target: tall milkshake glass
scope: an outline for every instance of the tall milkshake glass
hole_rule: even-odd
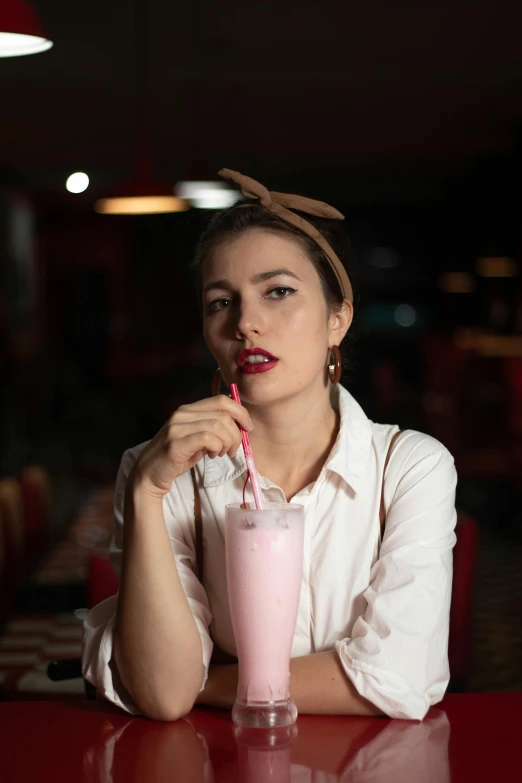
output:
[[[304,507],[296,504],[278,503],[266,503],[263,510],[242,508],[240,503],[226,505],[226,524],[225,529],[228,594],[239,665],[238,691],[232,714],[233,721],[239,726],[266,728],[291,725],[296,720],[297,710],[290,696],[289,683],[289,665],[299,603],[302,572],[304,535]]]

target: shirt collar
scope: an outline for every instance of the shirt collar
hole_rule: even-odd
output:
[[[360,406],[349,392],[338,384],[332,388],[332,404],[340,413],[340,429],[335,443],[321,472],[330,471],[336,472],[356,493],[360,492],[370,451],[372,436],[372,425]],[[219,459],[211,460],[208,456],[204,456],[204,475],[203,482],[205,487],[217,486],[235,479],[246,471],[246,464],[242,449],[240,449],[234,458],[227,455]],[[261,478],[262,485],[266,482]]]
[[[351,394],[339,384],[333,388],[333,405],[339,410],[341,419],[339,433],[335,443],[324,466],[325,470],[335,471],[357,494],[361,491],[366,471],[372,440],[372,424],[360,406]]]

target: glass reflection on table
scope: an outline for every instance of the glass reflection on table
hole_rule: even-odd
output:
[[[282,729],[245,729],[234,727],[227,712],[195,710],[186,718],[173,723],[159,723],[133,717],[116,729],[107,719],[96,744],[91,746],[84,756],[85,780],[91,783],[127,783],[147,781],[153,783],[169,779],[186,783],[340,783],[356,782],[417,783],[450,783],[448,751],[450,728],[448,719],[442,710],[433,709],[423,722],[367,718],[338,718],[318,716],[300,716],[296,726]]]

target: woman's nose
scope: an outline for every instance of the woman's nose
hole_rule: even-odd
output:
[[[252,335],[257,335],[262,334],[265,330],[264,318],[260,307],[253,302],[248,302],[242,301],[238,309],[236,327],[236,337],[240,339]]]

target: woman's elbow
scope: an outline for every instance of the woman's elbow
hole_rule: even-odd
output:
[[[186,683],[184,688],[177,687],[168,692],[165,688],[151,696],[150,690],[147,695],[142,695],[140,699],[136,699],[137,705],[144,716],[152,720],[167,722],[172,722],[181,719],[193,709],[203,680],[203,673],[200,680],[190,685]]]
[[[140,711],[144,717],[154,721],[169,722],[173,722],[183,718],[186,714],[190,712],[194,705],[194,702],[186,701],[172,701],[174,702],[164,703],[147,704],[140,707]]]
[[[142,694],[135,699],[137,705],[142,715],[151,720],[166,722],[172,722],[181,719],[191,711],[196,703],[199,687],[194,686],[189,688],[176,688],[169,691],[164,688],[161,692]]]

